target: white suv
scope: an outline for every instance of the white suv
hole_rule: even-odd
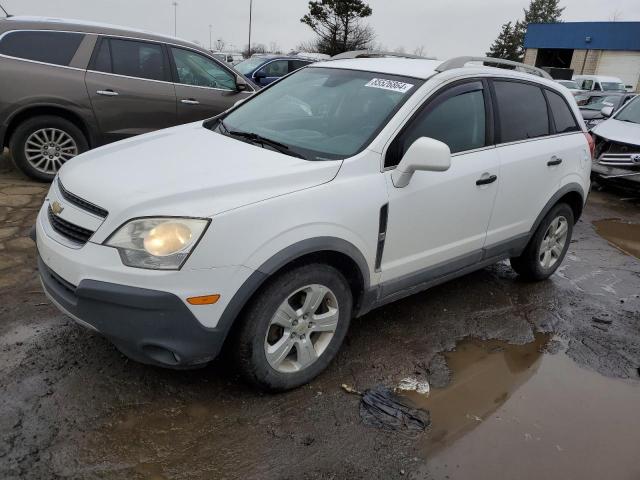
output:
[[[265,389],[283,390],[304,384],[325,369],[340,347],[353,316],[510,257],[514,269],[525,279],[543,280],[561,264],[588,193],[591,161],[590,140],[570,92],[549,79],[512,70],[467,65],[467,57],[442,63],[433,60],[382,58],[329,61],[299,70],[214,119],[159,131],[87,152],[65,164],[49,191],[36,223],[40,273],[46,293],[63,312],[107,337],[126,355],[141,362],[176,368],[198,366],[215,358],[224,344],[247,379]]]

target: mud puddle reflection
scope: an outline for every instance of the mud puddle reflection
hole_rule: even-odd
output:
[[[593,222],[597,233],[626,254],[640,258],[640,224],[629,223],[614,219],[606,219]]]
[[[551,339],[548,335],[536,335],[535,341],[525,345],[510,345],[497,341],[464,340],[455,351],[445,354],[452,376],[452,382],[445,389],[432,389],[430,397],[408,394],[413,403],[431,411],[432,429],[422,446],[427,462],[414,478],[528,478],[640,479],[640,465],[637,460],[640,437],[640,418],[637,408],[640,403],[640,382],[611,379],[581,368],[563,354],[542,354]]]

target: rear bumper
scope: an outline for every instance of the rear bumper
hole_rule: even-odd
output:
[[[182,300],[172,293],[85,279],[75,286],[66,281],[47,266],[39,255],[38,264],[43,288],[48,297],[63,311],[79,323],[104,335],[125,355],[142,363],[172,368],[187,368],[201,365],[215,358],[220,351],[227,332],[203,327]]]

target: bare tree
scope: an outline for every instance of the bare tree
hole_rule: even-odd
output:
[[[418,56],[425,56],[426,54],[427,53],[424,45],[420,45],[414,49],[414,54]]]
[[[623,11],[619,9],[616,9],[610,14],[609,19],[610,21],[615,22],[622,20],[623,16]]]
[[[400,46],[395,49],[394,48],[394,53],[403,54],[407,53],[406,52],[406,50],[404,46]]]
[[[260,44],[252,44],[250,52],[248,45],[245,45],[244,50],[243,48],[242,55],[246,58],[248,58],[252,56],[250,55],[257,54],[262,54],[267,53],[268,49],[267,48],[264,44],[258,43]]]
[[[269,52],[272,53],[282,53],[280,47],[276,41],[271,41],[269,44]]]

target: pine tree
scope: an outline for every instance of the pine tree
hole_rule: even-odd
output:
[[[519,61],[518,52],[518,45],[516,44],[514,35],[515,31],[511,21],[502,25],[502,29],[498,37],[491,46],[486,55],[493,58],[498,58],[516,61]]]
[[[561,16],[565,8],[560,6],[560,0],[531,0],[529,8],[524,10],[524,20],[518,20],[511,28],[512,22],[503,25],[502,30],[487,55],[494,57],[501,55],[491,55],[494,51],[494,47],[499,47],[500,43],[508,39],[508,48],[504,47],[502,51],[496,49],[496,53],[500,53],[505,56],[499,57],[522,62],[524,58],[525,50],[524,45],[524,41],[527,28],[530,23],[556,23],[561,22]],[[508,24],[510,32],[504,31]]]

